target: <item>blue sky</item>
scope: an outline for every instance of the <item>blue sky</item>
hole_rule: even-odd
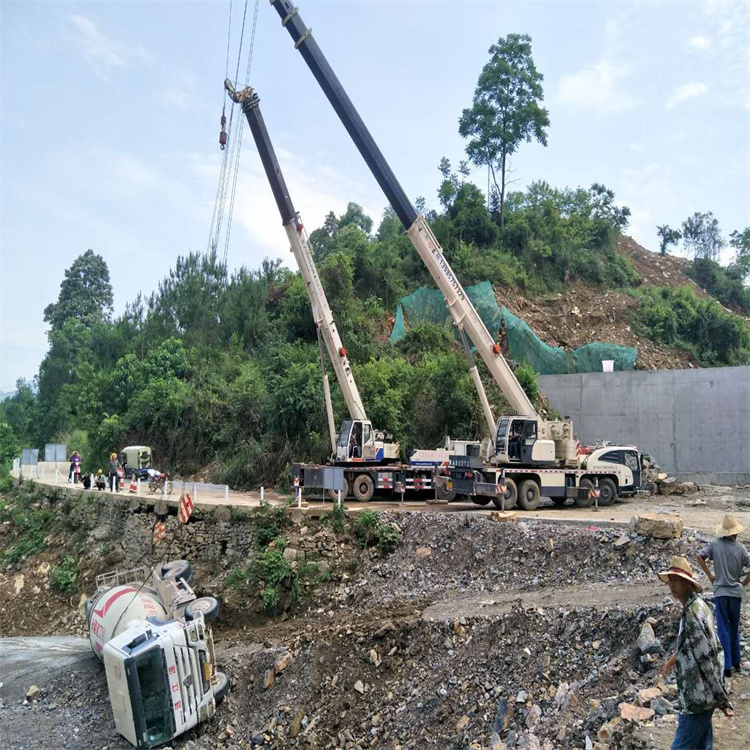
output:
[[[633,212],[630,234],[654,250],[656,223],[678,224],[693,211],[714,211],[725,233],[750,225],[750,13],[745,2],[321,2],[300,0],[303,15],[408,193],[437,206],[438,160],[446,155],[456,164],[464,152],[456,121],[470,98],[490,45],[508,32],[530,33],[537,67],[545,76],[545,103],[550,112],[549,146],[524,145],[513,162],[517,188],[541,178],[556,186],[606,183]],[[47,347],[42,308],[56,299],[63,273],[77,255],[91,247],[105,258],[113,277],[116,313],[140,291],[151,293],[179,253],[206,248],[221,157],[217,144],[225,72],[228,2],[5,3],[0,4],[2,50],[0,299],[0,391],[11,389],[17,377],[33,377]],[[251,76],[295,202],[309,228],[319,225],[327,210],[343,211],[348,200],[360,202],[377,221],[386,201],[267,1],[261,0]],[[245,133],[228,264],[256,266],[264,256],[280,257],[293,265],[274,204],[250,137]],[[234,66],[242,3],[234,2],[232,57]],[[254,1],[250,0],[246,33],[249,37]],[[486,174],[476,173],[477,184],[486,186]]]

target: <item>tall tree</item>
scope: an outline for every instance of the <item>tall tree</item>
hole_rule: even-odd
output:
[[[692,255],[713,260],[717,260],[723,247],[727,244],[721,235],[719,223],[712,212],[696,212],[682,223],[682,236],[686,248]]]
[[[504,227],[504,205],[509,159],[523,142],[537,141],[547,146],[547,129],[550,123],[548,111],[540,105],[543,99],[543,75],[537,71],[531,52],[531,36],[509,33],[489,49],[490,59],[481,72],[475,89],[472,106],[463,110],[459,123],[459,134],[469,140],[466,151],[471,162],[478,166],[488,165],[499,197],[500,225]],[[500,184],[496,178],[500,172]]]
[[[108,267],[103,258],[90,249],[75,259],[73,263],[65,272],[57,302],[49,304],[44,311],[44,321],[50,323],[53,330],[61,330],[67,318],[73,318],[83,323],[88,327],[101,320],[110,320],[113,304],[113,294]]]
[[[668,225],[657,226],[657,236],[659,237],[660,249],[660,254],[665,255],[670,245],[676,245],[682,237],[681,231],[669,227]]]

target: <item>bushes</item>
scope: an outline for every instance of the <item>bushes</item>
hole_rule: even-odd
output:
[[[395,551],[401,539],[401,534],[396,524],[382,522],[378,511],[366,510],[360,513],[355,522],[353,531],[356,543],[363,548],[377,546],[381,555],[385,556]]]
[[[78,564],[75,558],[67,556],[58,564],[52,567],[50,575],[51,583],[52,587],[62,594],[74,589],[79,576],[79,571]]]
[[[650,287],[639,292],[641,307],[634,322],[647,336],[660,343],[681,346],[692,350],[704,366],[750,364],[750,330],[745,322],[737,316],[726,312],[715,300],[698,298],[692,289],[685,287],[670,287],[658,288]]]
[[[750,289],[743,284],[743,270],[739,265],[734,265],[724,268],[715,261],[705,258],[696,258],[691,265],[687,273],[696,283],[726,306],[738,309],[750,315]]]

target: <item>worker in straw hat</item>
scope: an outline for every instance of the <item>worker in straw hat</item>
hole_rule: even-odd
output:
[[[750,555],[745,547],[737,538],[744,528],[733,516],[727,514],[715,530],[716,538],[699,551],[698,562],[713,585],[714,597],[719,638],[724,650],[724,666],[725,676],[729,677],[733,670],[739,674],[742,666],[740,650],[740,616],[744,587],[750,584],[750,572],[742,579],[743,571],[750,569]],[[713,562],[713,572],[708,568],[707,559]]]
[[[676,650],[667,660],[662,672],[665,677],[676,667],[679,705],[679,722],[671,750],[713,750],[712,720],[715,709],[720,709],[728,716],[732,716],[731,706],[723,678],[721,659],[712,614],[708,606],[699,595],[701,586],[694,576],[690,565],[684,557],[672,557],[669,569],[658,574],[660,579],[668,584],[673,597],[682,604],[683,610],[679,625]]]

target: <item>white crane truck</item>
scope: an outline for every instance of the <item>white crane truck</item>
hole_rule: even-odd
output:
[[[342,342],[316,268],[305,228],[293,204],[261,112],[258,94],[250,86],[238,91],[228,79],[224,85],[231,99],[242,106],[281,216],[283,225],[308,293],[318,334],[326,409],[332,448],[332,464],[342,469],[344,481],[342,496],[347,497],[351,493],[359,502],[367,502],[378,492],[385,495],[395,493],[401,484],[405,491],[434,492],[435,467],[446,464],[451,453],[463,453],[473,449],[478,456],[479,443],[475,441],[450,441],[446,448],[435,451],[418,451],[410,464],[401,463],[399,442],[392,442],[391,436],[374,428],[367,416]],[[350,416],[336,431],[322,341],[333,367]],[[292,471],[302,487],[315,488],[323,487],[326,466],[314,464],[296,464]]]
[[[641,480],[642,454],[633,446],[600,445],[581,453],[570,420],[548,420],[539,415],[502,355],[500,344],[493,338],[456,277],[427,221],[414,208],[307,26],[300,17],[299,10],[290,0],[270,0],[299,51],[357,147],[400,220],[417,252],[444,296],[470,360],[471,374],[478,392],[491,437],[484,442],[480,456],[452,456],[447,475],[440,480],[447,491],[459,497],[467,496],[482,506],[492,500],[500,507],[518,506],[529,511],[539,506],[543,494],[560,505],[571,497],[581,506],[591,505],[598,494],[600,504],[607,505],[638,490]],[[471,352],[471,342],[516,414],[495,421]]]
[[[96,592],[85,604],[90,643],[95,654],[104,663],[109,693],[117,731],[136,748],[149,748],[164,744],[212,716],[229,687],[227,677],[217,670],[212,636],[209,624],[218,614],[218,602],[212,597],[197,598],[191,587],[192,572],[188,561],[179,560],[159,565],[151,570],[144,567],[98,575]]]

